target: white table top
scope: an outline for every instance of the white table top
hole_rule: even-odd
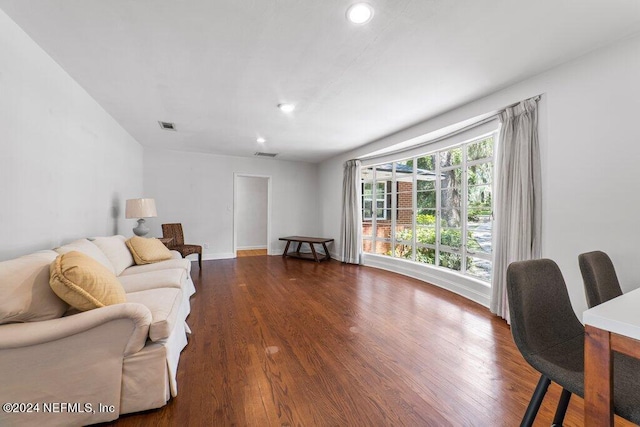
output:
[[[597,306],[587,310],[583,314],[583,320],[584,324],[596,327],[611,332],[640,340],[640,288],[638,288]]]

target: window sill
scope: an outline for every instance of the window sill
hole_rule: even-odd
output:
[[[491,290],[490,284],[448,269],[403,259],[393,258],[388,256],[364,253],[362,257],[364,265],[394,272],[418,279],[453,292],[489,308]]]

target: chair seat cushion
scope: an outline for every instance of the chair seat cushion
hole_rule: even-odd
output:
[[[154,238],[143,238],[138,236],[134,236],[126,241],[127,246],[131,252],[134,260],[137,265],[143,265],[171,259],[172,257],[171,253],[167,247],[159,240]]]
[[[123,275],[118,278],[124,289],[128,293],[141,291],[151,289],[170,287],[181,289],[185,288],[187,277],[187,273],[185,269],[181,268],[175,268],[173,269],[167,269],[144,272],[135,274]]]
[[[523,354],[528,363],[540,372],[542,372],[550,379],[565,388],[572,393],[580,396],[584,396],[584,335],[579,335],[558,345],[546,350],[540,354]]]
[[[72,251],[58,256],[50,266],[50,277],[49,284],[57,296],[73,307],[81,311],[85,311],[110,305],[126,302],[125,291],[113,272],[97,261],[84,253],[76,251]]]
[[[127,302],[133,302],[145,305],[150,311],[152,316],[152,320],[149,331],[149,338],[153,341],[159,341],[168,338],[175,326],[178,320],[182,298],[182,291],[177,288],[170,288],[165,288],[151,289],[138,292],[133,292],[126,295]]]

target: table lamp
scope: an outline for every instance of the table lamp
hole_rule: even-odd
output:
[[[137,227],[133,228],[133,232],[138,236],[143,237],[149,232],[149,228],[145,224],[145,218],[153,217],[157,217],[157,213],[154,199],[148,198],[141,198],[137,199],[128,199],[126,202],[125,216],[127,219],[138,218]]]

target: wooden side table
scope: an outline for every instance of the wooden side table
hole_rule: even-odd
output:
[[[298,258],[314,260],[314,261],[319,262],[323,260],[329,260],[331,257],[326,245],[328,243],[333,241],[335,239],[298,236],[290,236],[279,238],[279,240],[287,241],[283,256],[284,257],[288,256]],[[324,258],[319,258],[314,248],[314,244],[322,244],[325,254]],[[311,254],[305,253],[301,253],[300,250],[302,243],[307,243],[311,249]],[[291,242],[294,242],[298,243],[296,251],[288,252]]]

